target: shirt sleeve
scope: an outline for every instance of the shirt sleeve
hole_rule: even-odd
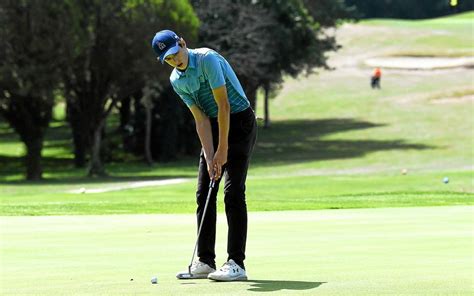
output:
[[[215,89],[224,85],[225,85],[225,80],[224,73],[222,67],[221,62],[216,54],[212,52],[206,54],[202,62],[203,71],[206,75],[208,79],[211,89]]]
[[[178,94],[181,99],[189,108],[194,105],[195,105],[195,102],[193,98],[188,94],[182,91],[178,88],[176,87],[172,84],[174,91]]]

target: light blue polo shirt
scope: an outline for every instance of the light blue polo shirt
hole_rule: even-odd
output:
[[[197,49],[188,49],[189,57],[188,68],[183,72],[175,68],[170,75],[170,81],[175,91],[189,108],[196,104],[209,118],[216,118],[219,110],[212,93],[212,89],[218,88],[225,84],[226,86],[231,113],[236,113],[244,110],[248,108],[250,104],[246,96],[238,79],[229,63],[219,54],[215,51],[207,48],[201,48]]]

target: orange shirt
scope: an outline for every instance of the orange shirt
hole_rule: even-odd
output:
[[[381,72],[380,68],[375,68],[374,73],[374,77],[379,78],[381,77]]]

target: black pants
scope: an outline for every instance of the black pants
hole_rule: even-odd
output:
[[[380,90],[380,77],[375,77],[374,75],[371,79],[371,87],[374,88],[379,88]]]
[[[247,210],[245,194],[245,185],[250,158],[256,141],[257,129],[255,115],[252,109],[249,108],[241,112],[230,115],[230,123],[228,141],[228,158],[226,163],[223,168],[225,181],[224,190],[224,198],[228,227],[228,240],[227,244],[228,260],[232,259],[243,268],[245,269],[244,264],[247,233]],[[216,206],[217,201],[216,198],[220,179],[216,185],[211,195],[198,244],[198,250],[197,254],[201,261],[215,268]],[[209,188],[210,178],[207,169],[207,164],[203,152],[201,151],[199,166],[198,185],[196,196],[197,198],[197,217],[198,229],[202,216]],[[216,150],[218,143],[218,124],[217,119],[211,119],[214,147]]]

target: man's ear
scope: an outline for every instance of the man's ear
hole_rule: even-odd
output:
[[[179,38],[181,39],[178,41],[179,46],[182,48],[186,48],[186,43],[184,39],[183,38]]]

